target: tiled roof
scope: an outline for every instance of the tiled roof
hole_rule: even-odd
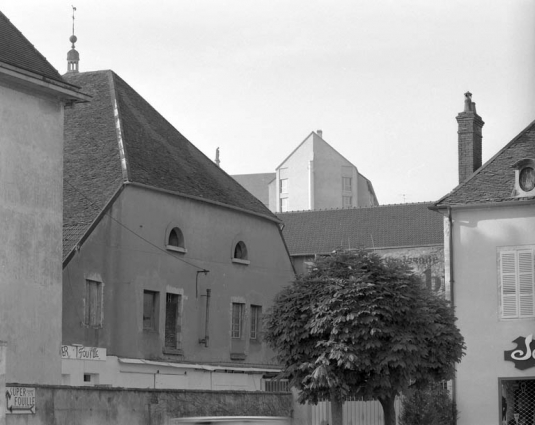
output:
[[[256,174],[250,174],[232,175],[233,178],[241,185],[257,198],[265,205],[269,205],[269,183],[275,179],[276,173],[258,173]]]
[[[467,204],[479,204],[509,201],[521,201],[534,198],[519,198],[512,195],[515,183],[515,172],[512,166],[521,159],[530,158],[535,160],[535,121],[534,121],[464,182],[459,185],[451,192],[436,202],[435,206],[451,206]]]
[[[82,91],[94,97],[91,102],[74,106],[65,110],[64,201],[64,223],[69,226],[84,224],[87,228],[124,182],[113,106],[116,100],[122,131],[122,139],[126,160],[128,181],[170,191],[176,193],[222,204],[264,216],[273,220],[278,220],[267,208],[195,147],[124,81],[111,71],[65,74],[66,82],[82,87]],[[65,248],[69,253],[72,246]]]
[[[443,244],[443,216],[428,209],[429,203],[388,205],[372,207],[292,212],[276,214],[284,223],[283,235],[286,241],[291,255],[328,253],[337,248],[373,247],[378,248],[427,246]]]
[[[10,21],[1,11],[0,14],[0,62],[2,62],[40,75],[60,82],[64,81],[56,69],[51,65]]]

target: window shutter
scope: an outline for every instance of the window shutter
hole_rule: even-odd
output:
[[[502,251],[500,254],[500,271],[502,307],[502,318],[514,318],[519,317],[518,306],[517,280],[516,251]]]
[[[534,306],[534,267],[533,254],[532,250],[518,250],[518,281],[519,295],[520,317],[532,317],[535,315]]]

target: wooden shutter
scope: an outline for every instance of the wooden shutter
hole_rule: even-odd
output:
[[[517,251],[518,255],[518,277],[519,299],[520,317],[532,317],[535,315],[534,306],[534,271],[533,252],[530,250],[521,250]]]
[[[517,275],[517,270],[516,251],[502,251],[500,254],[500,274],[501,288],[502,310],[502,318],[515,318],[519,317],[518,306]]]

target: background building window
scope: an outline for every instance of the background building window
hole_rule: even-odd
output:
[[[250,339],[255,340],[260,339],[260,331],[261,321],[262,307],[257,305],[251,305],[251,310],[250,312],[251,316]]]
[[[342,177],[342,181],[343,191],[347,191],[351,192],[352,190],[352,178],[350,177]]]
[[[343,196],[342,198],[343,202],[343,206],[344,208],[353,206],[352,205],[352,197],[350,196]]]
[[[288,210],[288,198],[281,198],[280,201],[280,211],[283,212],[287,212]]]
[[[288,193],[288,179],[286,178],[284,179],[280,179],[280,193]]]
[[[179,336],[181,329],[179,321],[180,319],[180,306],[181,296],[177,294],[167,293],[166,298],[165,325],[165,348],[177,349],[180,340]]]
[[[102,291],[102,283],[97,281],[90,280],[86,280],[86,294],[85,303],[84,322],[85,326],[98,327],[102,326],[102,304],[103,300]]]
[[[145,290],[143,296],[143,329],[148,330],[157,330],[157,310],[158,292]]]
[[[241,339],[243,334],[243,324],[244,310],[245,304],[241,303],[232,303],[231,337],[234,339]]]
[[[530,318],[535,317],[534,257],[534,250],[524,248],[514,249],[508,248],[500,251],[499,256],[500,262],[499,266],[500,274],[501,317],[505,319],[512,318]]]

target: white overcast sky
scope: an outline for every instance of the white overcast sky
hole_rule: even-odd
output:
[[[112,69],[144,97],[187,138],[213,160],[216,148],[220,147],[221,167],[231,175],[273,171],[312,130],[323,129],[323,138],[350,161],[373,183],[380,204],[438,200],[457,185],[457,114],[463,110],[463,93],[469,90],[485,123],[483,130],[483,161],[487,160],[535,119],[535,1],[527,0],[123,0],[0,0],[1,10],[61,73],[66,72],[66,59],[72,27],[71,4],[77,8],[75,24],[81,71]]]

